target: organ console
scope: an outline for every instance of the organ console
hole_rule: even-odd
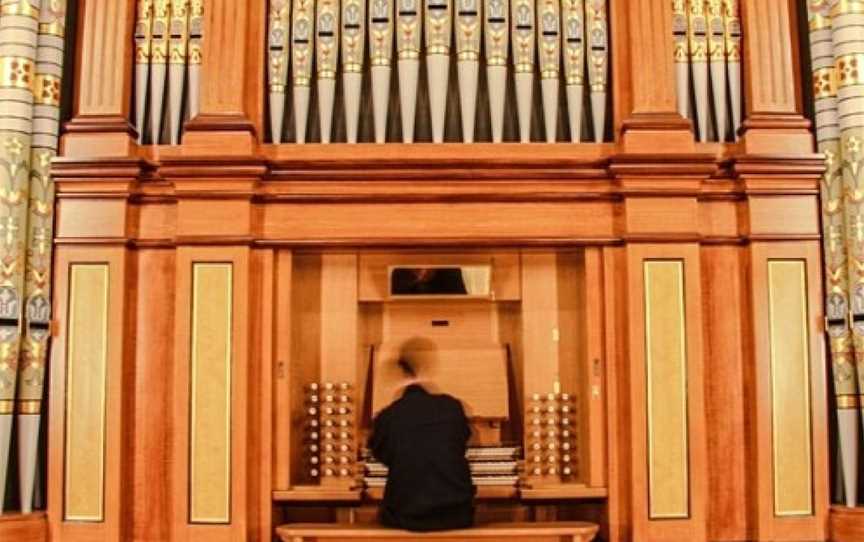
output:
[[[92,541],[372,540],[391,535],[374,526],[388,471],[366,448],[373,418],[401,392],[396,360],[405,347],[420,360],[425,385],[463,401],[472,431],[467,456],[477,491],[477,529],[449,537],[588,541],[596,532],[605,542],[825,541],[830,538],[829,404],[823,366],[819,186],[825,160],[815,152],[801,99],[797,14],[793,2],[609,0],[90,0],[79,2],[70,110],[53,170],[57,199],[50,353],[45,477],[46,513],[21,518],[43,530],[33,540]],[[0,294],[0,347],[16,319]],[[0,249],[5,239],[29,228],[0,214]],[[21,195],[0,183],[0,213]],[[19,370],[0,357],[0,381]],[[12,146],[0,121],[0,155]],[[0,407],[7,408],[9,392],[0,384]]]

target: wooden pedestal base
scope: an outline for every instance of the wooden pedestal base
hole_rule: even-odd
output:
[[[829,518],[830,540],[833,542],[855,542],[864,540],[864,508],[850,508],[839,506],[835,506],[831,508]]]
[[[44,512],[39,512],[30,514],[12,514],[0,515],[0,540],[20,542],[48,542],[47,518]]]

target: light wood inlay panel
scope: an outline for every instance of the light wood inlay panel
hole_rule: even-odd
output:
[[[689,486],[687,407],[687,366],[684,291],[684,262],[679,260],[659,260],[644,262],[645,316],[645,334],[648,416],[649,511],[651,519],[685,518],[689,516]]]
[[[66,400],[65,479],[64,520],[99,522],[104,520],[104,504],[106,416],[108,336],[107,332],[109,299],[108,292],[109,279],[108,264],[71,264],[70,269],[69,310],[67,323],[68,343]]]
[[[233,287],[232,282],[233,266],[229,263],[194,263],[192,293],[191,367],[190,488],[190,523],[230,523],[231,479],[231,408]]]
[[[810,400],[810,364],[808,330],[807,279],[804,260],[769,260],[768,267],[770,341],[774,471],[774,511],[777,516],[809,515],[813,513],[813,500]]]

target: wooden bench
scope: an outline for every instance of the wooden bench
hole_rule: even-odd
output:
[[[477,539],[506,540],[513,542],[541,541],[545,540],[563,542],[591,542],[598,532],[598,525],[582,522],[534,522],[532,523],[497,523],[481,525],[468,529],[419,533],[383,527],[379,525],[310,523],[287,524],[276,528],[277,533],[283,542],[351,541],[355,542],[363,540],[387,540],[391,542],[423,540],[430,540],[458,542]]]

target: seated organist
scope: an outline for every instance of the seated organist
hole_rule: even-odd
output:
[[[387,466],[389,471],[380,513],[380,521],[388,526],[417,531],[427,531],[463,528],[473,525],[474,507],[473,500],[475,492],[466,455],[466,448],[471,432],[462,404],[457,399],[445,394],[433,394],[421,384],[422,368],[416,359],[411,359],[409,352],[429,348],[425,339],[413,339],[406,342],[397,362],[405,378],[404,388],[400,397],[377,415],[368,446],[376,458]]]

